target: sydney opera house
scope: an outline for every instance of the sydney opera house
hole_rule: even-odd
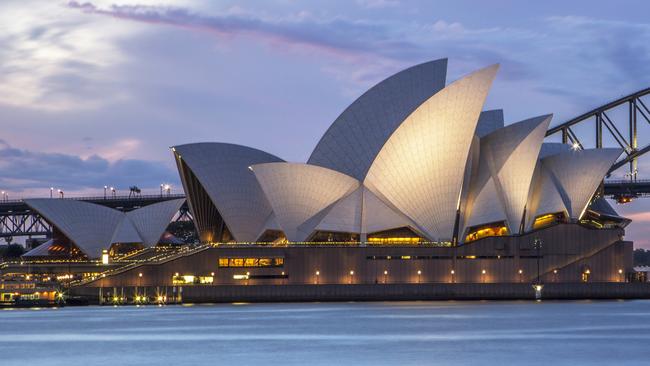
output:
[[[622,282],[632,266],[632,243],[624,240],[624,228],[630,220],[619,216],[599,194],[603,178],[621,153],[620,149],[577,149],[567,144],[543,142],[552,117],[545,114],[505,125],[502,110],[482,110],[499,66],[493,64],[446,85],[447,59],[419,64],[388,77],[364,93],[340,114],[318,142],[306,163],[286,162],[281,158],[254,148],[220,142],[186,144],[171,148],[201,244],[191,251],[161,262],[147,263],[100,278],[103,286],[347,284],[444,283]],[[91,258],[119,244],[155,245],[169,219],[182,202],[172,201],[125,213],[79,207],[55,207],[62,203],[35,199],[27,203],[53,223],[58,233]],[[110,225],[88,227],[78,218],[101,214],[111,218]]]

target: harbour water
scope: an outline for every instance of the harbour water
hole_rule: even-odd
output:
[[[237,304],[124,307],[71,307],[56,309],[21,309],[0,311],[0,364],[5,366],[22,365],[272,365],[276,364],[293,365],[514,365],[642,365],[650,363],[650,301],[514,302],[424,302]]]

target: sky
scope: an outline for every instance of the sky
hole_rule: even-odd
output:
[[[483,66],[500,62],[501,67],[484,109],[503,108],[507,123],[553,112],[552,126],[616,98],[650,86],[650,22],[646,19],[650,6],[646,1],[597,2],[593,1],[433,1],[355,0],[309,1],[277,0],[253,1],[148,0],[110,1],[4,0],[0,2],[0,188],[12,198],[48,196],[50,187],[64,190],[67,195],[101,195],[104,185],[113,186],[123,193],[133,184],[150,193],[158,192],[160,183],[171,183],[174,192],[182,191],[169,147],[200,141],[222,141],[252,146],[291,161],[304,162],[331,122],[357,97],[381,79],[413,64],[445,57],[449,59],[448,83]],[[634,220],[626,236],[639,246],[650,247],[650,202],[642,199],[615,209]],[[640,162],[640,178],[650,177],[650,157]],[[588,126],[577,132],[588,134],[594,130]]]

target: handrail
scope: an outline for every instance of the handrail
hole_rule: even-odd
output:
[[[161,198],[170,199],[176,199],[185,198],[185,194],[152,194],[148,195],[143,195],[131,196],[125,195],[113,196],[107,195],[106,197],[102,196],[79,196],[59,198],[60,197],[52,197],[51,199],[75,200],[88,201],[107,201],[130,200],[153,199],[157,199]],[[20,203],[24,202],[27,198],[19,198],[21,199],[0,200],[0,204],[7,203]],[[37,197],[31,197],[34,198],[39,198]]]

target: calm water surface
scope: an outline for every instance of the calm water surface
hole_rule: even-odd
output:
[[[431,302],[254,304],[234,304],[156,307],[87,307],[54,309],[0,310],[0,365],[247,365],[274,364],[339,365],[343,364],[366,365],[398,364],[403,365],[509,365],[513,364],[552,365],[650,365],[650,301],[580,301],[576,302]]]

